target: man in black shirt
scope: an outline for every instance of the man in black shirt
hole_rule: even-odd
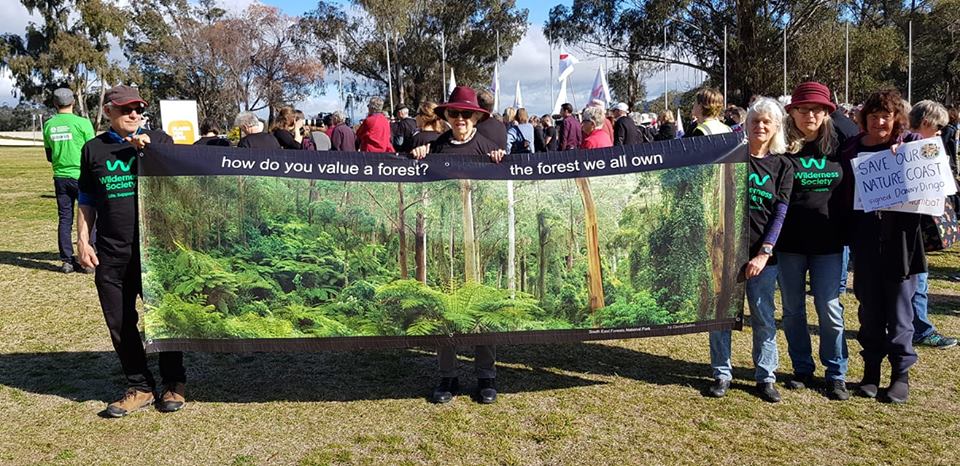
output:
[[[614,128],[614,145],[630,145],[642,142],[639,131],[633,119],[629,117],[629,108],[626,103],[621,102],[616,105],[613,110],[613,114],[615,119]]]
[[[487,118],[476,124],[477,132],[484,137],[495,144],[501,149],[507,150],[507,135],[506,126],[502,123],[494,118]],[[476,96],[478,105],[483,109],[489,113],[494,113],[494,96],[486,89],[477,91]]]
[[[409,108],[402,103],[396,112],[396,121],[391,124],[391,142],[398,152],[408,152],[412,149],[411,144],[412,137],[417,131],[417,124],[415,119],[409,116]]]
[[[119,400],[109,404],[104,413],[111,417],[121,417],[154,403],[155,380],[147,366],[146,355],[137,325],[136,300],[142,289],[137,217],[137,160],[146,144],[173,144],[172,138],[161,131],[145,131],[140,128],[142,112],[146,105],[136,88],[116,86],[105,93],[104,113],[110,120],[110,129],[86,143],[82,149],[79,183],[79,203],[77,251],[80,264],[86,268],[96,268],[95,282],[106,323],[128,385],[126,392]],[[157,409],[164,412],[176,411],[184,407],[185,375],[182,352],[162,352],[159,356],[159,368],[165,386]],[[90,245],[90,234],[95,222],[97,227],[96,250]]]

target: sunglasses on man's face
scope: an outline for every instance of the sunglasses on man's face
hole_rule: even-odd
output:
[[[140,105],[132,105],[128,106],[115,107],[123,116],[128,115],[136,111],[138,115],[142,115],[144,107]]]
[[[462,117],[464,119],[469,119],[473,116],[475,112],[471,110],[463,110],[449,109],[445,111],[449,118],[458,118]]]

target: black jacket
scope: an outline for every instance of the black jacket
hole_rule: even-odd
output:
[[[637,127],[633,120],[628,116],[622,116],[615,121],[614,126],[614,145],[631,145],[643,142],[641,136]]]

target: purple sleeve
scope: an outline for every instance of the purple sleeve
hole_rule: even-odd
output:
[[[775,245],[777,241],[785,219],[788,208],[788,204],[781,201],[776,201],[774,208],[774,215],[767,227],[767,231],[763,239],[763,244],[770,244]]]

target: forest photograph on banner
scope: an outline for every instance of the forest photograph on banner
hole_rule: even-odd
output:
[[[181,349],[221,351],[289,350],[574,341],[662,335],[740,327],[743,306],[742,265],[747,262],[746,164],[735,161],[742,146],[739,137],[728,135],[691,143],[678,140],[633,147],[507,157],[501,164],[437,155],[418,162],[402,155],[329,152],[309,155],[280,151],[184,146],[152,146],[139,161],[140,234],[145,306],[145,333],[150,351]]]

